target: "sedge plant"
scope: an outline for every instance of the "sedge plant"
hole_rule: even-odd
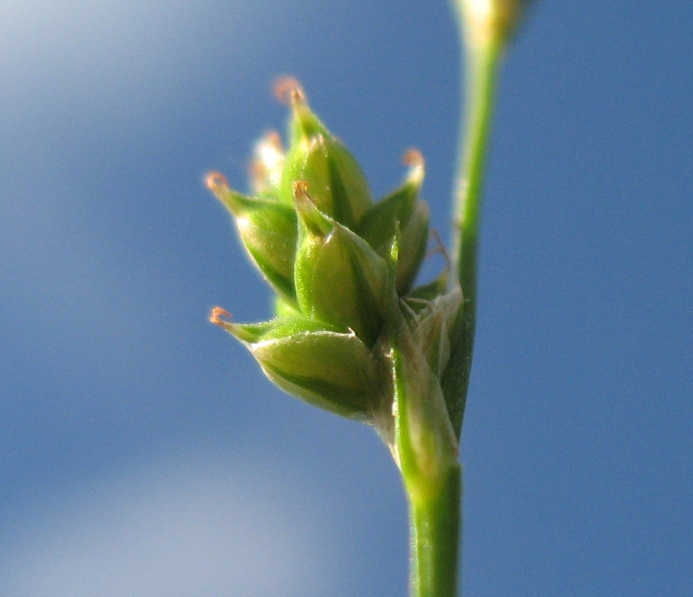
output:
[[[526,4],[521,0],[454,0],[454,8],[465,47],[466,101],[453,214],[453,242],[449,267],[433,280],[421,284],[417,279],[431,237],[428,206],[421,196],[425,167],[423,156],[413,149],[404,154],[408,172],[403,182],[385,197],[375,202],[359,163],[311,109],[301,84],[288,77],[277,83],[276,91],[291,111],[286,146],[277,132],[268,133],[256,145],[251,168],[251,195],[234,191],[221,173],[208,174],[206,184],[232,215],[246,253],[274,291],[274,318],[260,323],[235,323],[223,308],[214,307],[210,319],[245,345],[269,379],[281,389],[306,402],[342,416],[372,425],[383,439],[401,473],[409,505],[411,537],[411,597],[452,597],[457,595],[461,530],[462,469],[459,460],[459,447],[474,344],[479,217],[485,161],[498,63]]]

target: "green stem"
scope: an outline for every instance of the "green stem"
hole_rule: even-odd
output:
[[[461,127],[460,154],[458,160],[454,203],[452,261],[463,293],[464,305],[457,336],[451,356],[451,363],[443,383],[446,399],[456,433],[460,437],[471,371],[476,322],[478,245],[481,204],[488,144],[496,87],[496,79],[503,43],[498,39],[491,38],[482,43],[471,39],[473,34],[468,31],[465,56],[465,101],[461,116],[466,126]],[[460,29],[465,30],[462,13],[459,8]]]
[[[467,88],[466,117],[467,125],[461,145],[463,149],[459,159],[454,209],[455,243],[453,250],[459,280],[465,294],[465,311],[468,305],[472,306],[468,311],[473,312],[476,305],[476,283],[479,223],[487,150],[495,92],[499,50],[497,45],[490,45],[475,51],[471,49],[467,52]]]
[[[393,378],[394,402],[392,409],[395,419],[393,452],[400,468],[409,503],[411,538],[411,597],[455,597],[457,593],[457,575],[459,555],[461,487],[461,467],[457,459],[458,447],[448,416],[439,382],[430,370],[426,358],[408,330],[404,321],[397,321],[392,330],[392,347],[390,352]]]
[[[457,576],[459,556],[459,539],[461,532],[460,502],[461,498],[461,467],[457,464],[449,468],[447,479],[437,494],[416,501],[410,497],[411,559],[412,578],[411,597],[457,597]]]
[[[504,45],[519,13],[519,5],[509,0],[504,4],[487,1],[454,0],[460,28],[465,34],[466,50],[466,97],[462,115],[465,123],[461,137],[454,205],[453,261],[458,283],[462,289],[464,304],[442,386],[448,426],[440,424],[439,412],[432,405],[437,403],[424,388],[408,388],[406,382],[416,378],[417,367],[408,370],[405,365],[412,366],[410,353],[401,360],[398,350],[393,351],[394,364],[396,420],[395,437],[399,461],[408,495],[411,521],[412,597],[458,597],[457,577],[462,529],[462,468],[446,449],[445,432],[457,435],[451,440],[456,448],[460,437],[471,371],[476,319],[478,243],[481,202],[498,67]]]

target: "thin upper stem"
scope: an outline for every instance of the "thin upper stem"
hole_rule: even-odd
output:
[[[456,341],[453,346],[450,366],[443,382],[444,390],[453,425],[459,437],[462,425],[471,370],[476,323],[477,299],[477,269],[479,246],[479,226],[487,151],[496,87],[496,78],[503,45],[502,40],[493,37],[482,40],[475,38],[464,18],[464,12],[460,5],[463,0],[457,0],[460,30],[466,32],[462,47],[464,51],[465,89],[465,100],[461,110],[460,137],[453,210],[453,228],[452,259],[457,280],[462,289],[464,304]]]

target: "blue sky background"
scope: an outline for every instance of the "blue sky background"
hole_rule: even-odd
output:
[[[372,430],[305,406],[271,387],[240,345],[206,321],[209,308],[220,303],[241,322],[267,318],[269,293],[244,259],[226,214],[203,187],[204,172],[217,168],[242,189],[252,142],[268,128],[284,128],[285,110],[269,93],[273,77],[291,72],[302,80],[314,108],[359,158],[378,196],[395,186],[403,175],[401,152],[414,145],[427,157],[426,197],[432,205],[434,224],[447,239],[459,100],[456,34],[445,0],[191,2],[38,0],[0,3],[0,520],[0,594],[9,597],[395,596],[407,594],[407,509],[395,466]],[[691,297],[693,293],[693,5],[689,2],[544,0],[537,5],[505,63],[494,131],[483,223],[478,344],[464,433],[465,497],[464,585],[468,596],[683,596],[693,594],[693,445]]]

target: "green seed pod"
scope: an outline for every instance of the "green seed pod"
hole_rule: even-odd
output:
[[[296,186],[296,206],[299,222],[299,234],[294,273],[297,300],[303,315],[337,326],[344,331],[351,329],[370,347],[374,345],[381,331],[384,319],[393,302],[394,292],[387,262],[381,257],[362,239],[348,229],[322,213],[306,194],[306,184],[299,182]]]
[[[399,235],[398,240],[399,247],[396,274],[396,288],[400,296],[408,292],[418,272],[424,257],[429,234],[429,210],[425,202],[419,198],[424,176],[424,159],[418,151],[413,150],[404,155],[405,162],[410,166],[410,171],[404,184],[369,210],[365,216],[357,231],[381,256],[385,257],[389,254],[395,235]]]
[[[212,314],[212,322],[220,325],[246,345],[270,380],[283,390],[308,403],[352,419],[369,421],[371,417],[371,406],[377,403],[383,385],[378,364],[372,353],[354,333],[341,333],[333,327],[305,318],[278,319],[258,324],[235,324],[221,318],[227,312],[216,308]]]
[[[293,110],[290,126],[291,145],[285,160],[279,187],[282,200],[293,202],[293,186],[296,181],[305,181],[310,189],[312,199],[321,211],[350,229],[354,230],[373,203],[372,197],[366,177],[355,159],[342,142],[335,138],[310,109],[297,82],[289,79],[278,84],[277,93],[287,97]]]
[[[295,296],[293,280],[293,267],[297,237],[297,221],[295,211],[287,205],[265,198],[256,198],[245,196],[230,189],[224,176],[218,173],[211,173],[207,178],[207,185],[234,217],[241,240],[251,258],[272,286],[286,299],[295,303]]]

